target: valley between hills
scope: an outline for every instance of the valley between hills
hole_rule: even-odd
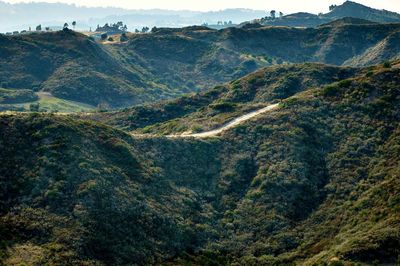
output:
[[[272,19],[262,19],[236,27],[217,30],[201,26],[181,28],[157,28],[148,33],[126,33],[127,41],[99,41],[70,29],[13,36],[0,35],[0,235],[0,265],[255,265],[355,266],[362,265],[398,265],[400,261],[400,47],[399,39],[400,24],[396,22],[369,21],[346,17],[309,27],[291,27],[274,24]],[[371,18],[395,19],[397,15],[356,6]],[[356,7],[348,2],[328,14],[337,14]],[[300,21],[298,15],[279,22]],[[320,15],[319,22],[330,16]]]

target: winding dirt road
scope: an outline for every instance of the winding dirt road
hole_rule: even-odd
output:
[[[216,129],[204,132],[198,133],[186,133],[166,135],[165,137],[170,138],[204,138],[213,137],[217,136],[223,132],[233,128],[259,115],[273,110],[278,108],[279,104],[280,103],[273,104],[258,110],[249,113],[236,118],[230,122]],[[135,137],[145,138],[154,137],[159,137],[158,135],[150,134],[136,134],[132,133],[131,135]],[[6,111],[4,112],[0,112],[0,115],[16,115],[21,113],[19,112],[12,112]],[[55,113],[55,115],[68,115],[71,113]]]
[[[279,104],[273,104],[264,108],[257,110],[236,118],[230,122],[218,128],[213,130],[200,133],[184,133],[180,134],[168,135],[165,137],[172,138],[205,138],[218,136],[221,133],[225,131],[233,128],[259,115],[273,110],[277,108],[278,108]]]

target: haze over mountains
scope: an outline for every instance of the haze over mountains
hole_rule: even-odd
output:
[[[106,23],[122,21],[127,24],[130,31],[147,26],[151,27],[155,26],[162,27],[179,27],[193,25],[200,25],[204,23],[215,24],[219,21],[231,21],[238,24],[242,22],[262,17],[266,15],[266,11],[262,11],[246,9],[234,9],[211,12],[181,11],[157,10],[130,10],[119,8],[106,8],[80,7],[72,5],[57,3],[26,3],[10,4],[0,1],[0,32],[27,30],[30,26],[33,30],[37,25],[62,27],[65,22],[77,21],[77,29],[88,31],[91,27],[93,31],[98,24],[103,25]]]
[[[0,1],[0,32],[8,32],[26,30],[30,27],[33,29],[40,24],[54,28],[61,28],[65,22],[77,21],[77,25],[76,29],[88,31],[91,27],[92,31],[99,25],[121,21],[128,25],[130,31],[146,26],[151,27],[155,26],[160,27],[181,27],[206,24],[215,25],[219,22],[231,22],[236,24],[268,17],[270,10],[230,9],[216,11],[202,12],[185,10],[177,11],[156,9],[150,10],[133,10],[109,7],[105,8],[87,7],[57,3],[25,3],[11,4]],[[373,9],[351,1],[347,1],[342,5],[337,6],[327,14],[312,14],[304,12],[292,14],[285,14],[284,18],[274,19],[261,19],[263,25],[278,25],[308,27],[314,27],[333,20],[348,17],[358,18],[378,22],[400,22],[400,15],[390,11]]]

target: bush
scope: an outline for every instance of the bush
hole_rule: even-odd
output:
[[[225,102],[222,102],[218,103],[211,105],[211,109],[212,108],[215,110],[223,112],[228,112],[234,110],[236,105],[233,103]]]
[[[120,37],[120,41],[123,42],[125,42],[129,40],[126,34],[124,33],[122,33]]]
[[[338,260],[337,261],[333,261],[328,265],[331,266],[344,266],[344,263],[342,261]]]
[[[334,96],[338,94],[339,90],[340,89],[336,86],[333,85],[325,87],[322,91],[322,95],[326,97]]]
[[[346,88],[350,87],[350,86],[352,82],[351,80],[342,80],[344,81],[340,81],[338,84],[340,88]]]
[[[32,112],[38,112],[39,110],[39,103],[33,103],[29,105],[29,110]]]
[[[6,88],[10,85],[6,82],[1,82],[0,84],[0,88]]]
[[[29,90],[19,89],[21,90],[12,90],[4,89],[0,88],[0,104],[12,104],[37,101],[38,97],[33,91]]]
[[[388,62],[384,62],[383,67],[386,68],[391,68],[391,63],[387,61]]]

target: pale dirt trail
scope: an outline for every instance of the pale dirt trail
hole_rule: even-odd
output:
[[[249,113],[236,118],[230,122],[216,129],[200,133],[186,133],[166,135],[165,137],[170,138],[204,138],[213,137],[217,136],[223,132],[233,128],[257,116],[262,114],[273,110],[278,108],[279,104],[273,104],[258,110]],[[144,138],[159,137],[158,135],[150,134],[136,134],[132,133],[131,135],[135,137]],[[15,112],[4,111],[6,112],[0,112],[0,115],[16,115],[21,113]],[[70,113],[55,113],[55,115],[70,115]]]
[[[233,128],[259,115],[273,110],[277,108],[278,108],[279,104],[273,104],[264,108],[257,110],[236,118],[230,122],[218,128],[213,130],[200,133],[184,133],[178,134],[166,135],[167,138],[204,138],[213,137],[217,136],[223,132]],[[138,134],[132,134],[133,136],[138,137],[153,137],[156,135]]]

